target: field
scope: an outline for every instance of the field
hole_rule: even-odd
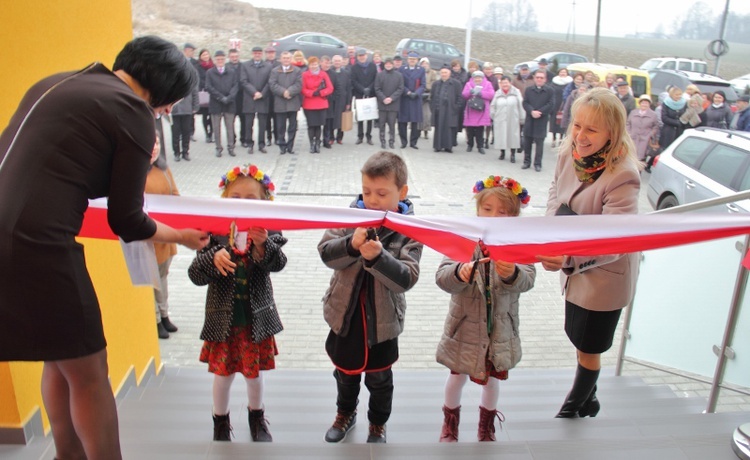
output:
[[[214,50],[227,48],[229,39],[234,37],[241,38],[245,47],[267,44],[270,40],[301,31],[318,31],[332,34],[351,44],[382,51],[385,55],[393,53],[400,39],[408,37],[432,39],[451,43],[465,50],[465,29],[394,21],[388,21],[254,7],[249,3],[233,0],[133,0],[134,35],[157,34],[180,44],[189,41],[199,47]],[[563,34],[506,34],[475,31],[472,40],[472,56],[494,63],[508,69],[518,62],[527,60],[547,51],[569,51],[593,58],[594,36],[577,36],[575,41],[566,41]],[[630,39],[601,37],[599,61],[636,67],[650,57],[673,55],[684,57],[703,58],[707,43],[695,41]],[[720,74],[728,79],[750,72],[750,45],[730,44],[730,53],[721,59]]]

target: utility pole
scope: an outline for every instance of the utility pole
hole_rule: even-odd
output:
[[[571,36],[574,43],[576,39],[575,24],[575,8],[576,2],[573,0],[572,5],[572,11],[570,19],[566,36],[566,41],[570,41]]]
[[[725,39],[726,29],[726,25],[728,18],[728,14],[729,10],[730,0],[726,0],[725,9],[723,15],[720,32],[719,43],[720,50],[717,50],[715,64],[714,75],[719,75],[719,67],[721,56],[726,53],[726,43]]]
[[[471,53],[471,49],[472,23],[472,0],[469,0],[468,15],[467,23],[466,28],[465,49],[464,64],[464,68],[468,68],[468,64],[470,57]]]
[[[599,46],[600,32],[601,10],[601,0],[597,0],[597,14],[595,34],[594,51],[593,62],[598,63],[599,61]]]

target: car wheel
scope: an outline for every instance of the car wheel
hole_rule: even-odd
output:
[[[672,195],[668,195],[661,200],[658,205],[657,210],[667,209],[672,207],[679,206],[679,204],[676,198]]]

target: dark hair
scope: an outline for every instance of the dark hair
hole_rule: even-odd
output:
[[[400,190],[407,182],[408,173],[406,164],[402,158],[388,151],[379,151],[368,158],[362,168],[361,173],[371,178],[383,177],[388,178],[393,177],[396,185]]]
[[[506,80],[510,82],[512,82],[512,81],[511,77],[507,75],[503,75],[499,80],[501,81]]]
[[[128,74],[150,93],[150,102],[151,107],[158,107],[171,104],[188,95],[197,84],[198,80],[197,71],[174,44],[155,36],[143,36],[135,39],[126,44],[116,58],[113,67],[113,71],[122,70]]]
[[[228,53],[239,53],[239,50],[235,48],[232,48],[228,50]]]

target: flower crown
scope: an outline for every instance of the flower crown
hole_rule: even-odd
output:
[[[516,195],[521,203],[521,207],[523,208],[527,206],[530,200],[530,196],[526,188],[522,187],[520,183],[512,178],[500,176],[492,176],[492,175],[487,178],[476,182],[473,188],[473,193],[478,193],[485,189],[496,187],[503,187],[508,189],[515,195]]]
[[[263,185],[268,200],[273,200],[274,196],[275,186],[268,175],[266,174],[255,165],[247,164],[241,167],[237,166],[232,169],[222,176],[222,177],[218,187],[225,190],[229,184],[241,176],[249,177],[254,179]]]

